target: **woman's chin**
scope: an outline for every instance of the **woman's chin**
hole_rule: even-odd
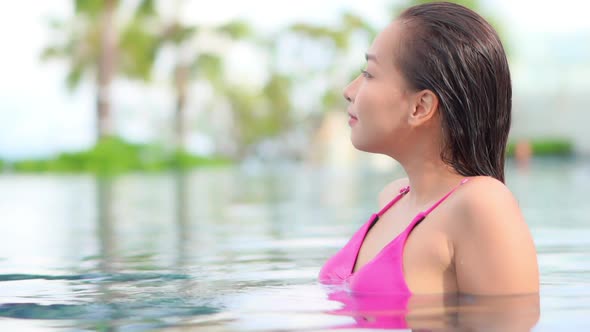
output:
[[[354,148],[357,150],[365,152],[375,152],[374,149],[371,149],[371,145],[366,142],[356,139],[353,137],[351,137],[351,142]]]

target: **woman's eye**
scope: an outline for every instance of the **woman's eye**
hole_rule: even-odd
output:
[[[366,78],[371,78],[373,77],[369,72],[365,70],[361,70],[362,75]]]

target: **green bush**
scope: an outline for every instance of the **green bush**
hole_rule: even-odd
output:
[[[572,142],[566,139],[558,138],[545,138],[541,139],[535,139],[529,140],[533,156],[570,156],[574,154],[573,146]],[[516,146],[516,142],[510,142],[507,147],[507,157],[514,157]]]
[[[110,174],[131,171],[159,171],[169,169],[184,169],[202,166],[210,166],[228,164],[229,160],[191,155],[185,152],[170,152],[158,145],[138,144],[130,143],[116,137],[104,138],[90,150],[77,152],[63,153],[52,159],[23,160],[13,163],[13,170],[23,172],[86,172],[102,174]]]

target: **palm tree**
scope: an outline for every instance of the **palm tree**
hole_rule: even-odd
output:
[[[74,10],[74,16],[65,20],[54,20],[50,25],[57,35],[63,37],[53,44],[45,48],[42,54],[42,59],[64,59],[69,62],[69,71],[66,78],[67,87],[71,90],[75,89],[87,75],[95,79],[96,99],[96,126],[97,140],[113,135],[112,110],[110,87],[117,73],[121,72],[127,76],[133,78],[145,79],[149,78],[157,41],[148,30],[143,28],[145,21],[155,14],[153,0],[144,0],[140,1],[131,17],[121,25],[116,19],[121,0],[73,0]]]
[[[223,93],[224,89],[223,76],[223,63],[222,54],[202,49],[196,41],[200,36],[211,35],[217,38],[227,38],[234,41],[250,36],[252,32],[251,28],[243,21],[235,21],[216,27],[197,26],[184,23],[178,18],[184,4],[184,0],[176,0],[176,14],[172,21],[162,24],[163,30],[159,38],[159,48],[171,46],[174,51],[176,58],[172,75],[175,94],[174,129],[176,150],[182,153],[185,149],[187,132],[186,123],[186,109],[190,83],[197,79],[205,79],[217,93]]]
[[[101,137],[112,134],[110,93],[109,89],[114,75],[114,63],[116,55],[116,37],[113,19],[116,7],[116,0],[105,0],[99,23],[102,31],[100,39],[98,58],[97,83],[96,108],[97,108],[97,131]],[[83,1],[77,0],[77,4]]]

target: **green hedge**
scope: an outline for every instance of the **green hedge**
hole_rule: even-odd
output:
[[[159,171],[169,169],[184,169],[201,166],[225,165],[231,162],[227,159],[219,158],[212,158],[192,155],[185,152],[170,152],[157,145],[135,144],[127,142],[119,138],[111,137],[102,140],[92,148],[84,151],[69,153],[63,153],[52,159],[40,159],[22,160],[11,164],[11,168],[17,172],[85,172],[107,174],[131,171]]]
[[[529,140],[533,156],[570,156],[574,154],[573,144],[570,140],[559,138],[544,138],[542,139],[533,139]],[[514,157],[516,145],[516,142],[510,142],[507,147],[507,157]]]

